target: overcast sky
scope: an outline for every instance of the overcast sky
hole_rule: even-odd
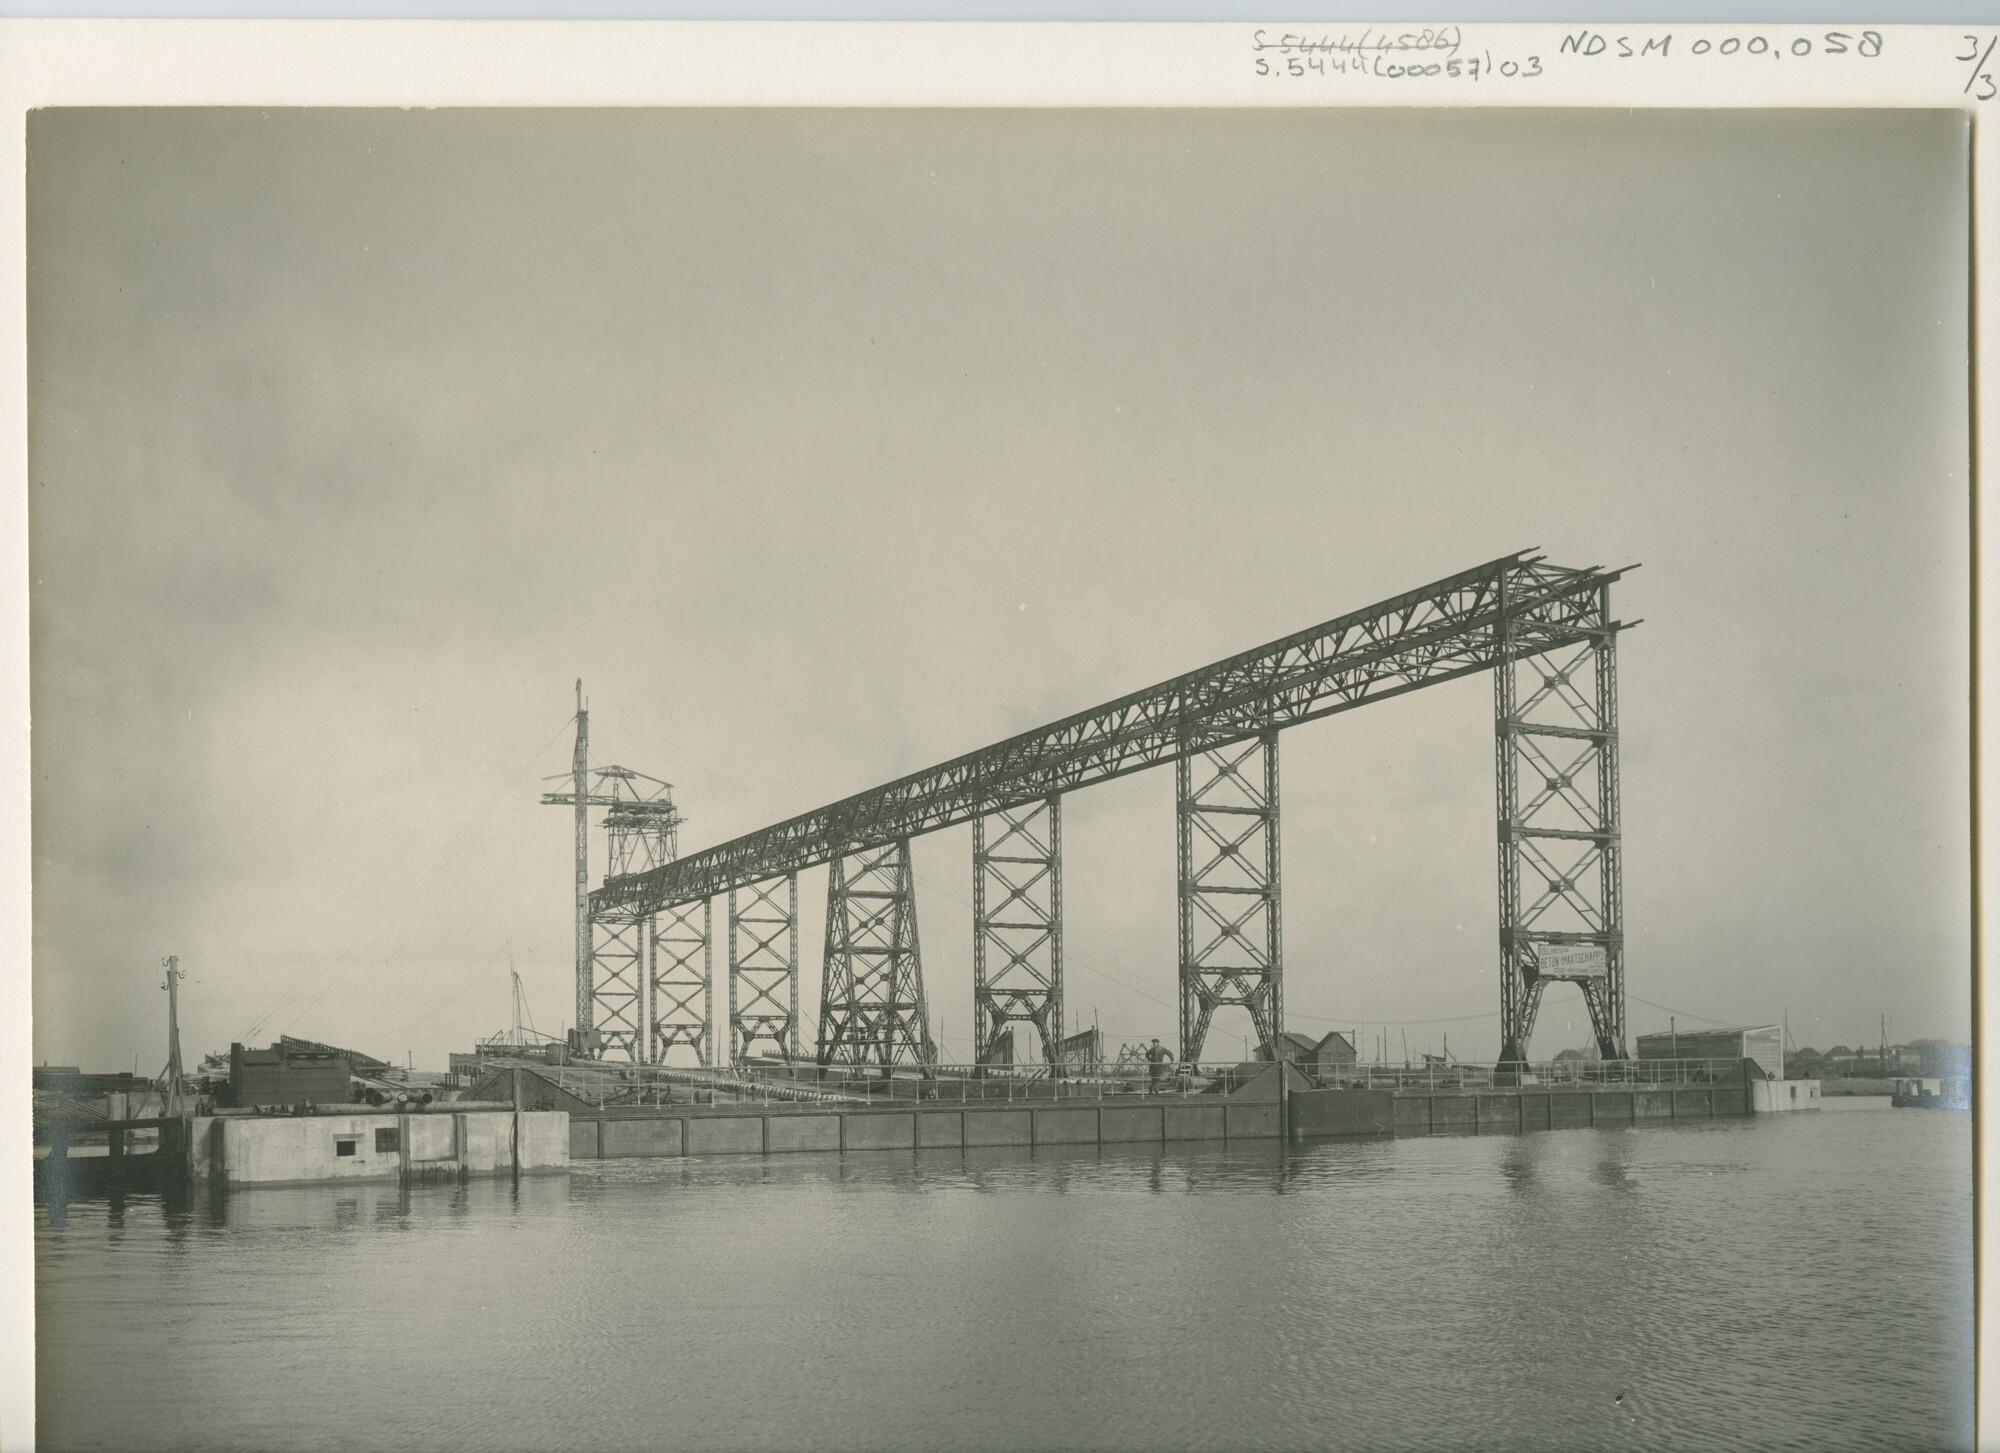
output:
[[[1789,1019],[1800,1045],[1969,1034],[1967,135],[1959,112],[316,112],[41,111],[30,120],[29,277],[36,1058],[151,1073],[165,1057],[159,958],[182,956],[187,1056],[286,1031],[432,1067],[507,1021],[510,955],[545,1030],[570,1018],[570,824],[536,779],[567,770],[574,678],[592,699],[593,755],[674,781],[693,850],[1510,551],[1537,545],[1559,564],[1644,565],[1615,589],[1620,648],[1630,1028]],[[1491,687],[1481,676],[1296,729],[1283,737],[1286,1002],[1291,1028],[1351,1026],[1470,1057],[1497,1052]],[[1120,1038],[1175,1037],[1172,772],[1074,793],[1064,807],[1069,1021]],[[970,828],[916,844],[925,973],[949,1057],[970,1051]],[[1534,1054],[1589,1042],[1573,988],[1546,999]],[[804,1004],[817,1008],[824,871],[803,880]],[[1210,1046],[1233,1054],[1248,1021],[1230,1010]]]

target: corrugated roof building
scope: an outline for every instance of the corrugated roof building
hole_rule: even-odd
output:
[[[1639,1036],[1636,1042],[1637,1057],[1641,1060],[1753,1060],[1766,1079],[1784,1079],[1783,1029],[1778,1024],[1754,1027],[1712,1028],[1695,1031],[1680,1031]]]

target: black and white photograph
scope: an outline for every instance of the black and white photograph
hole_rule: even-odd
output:
[[[55,1449],[1957,1449],[1973,1445],[1974,617],[1972,127],[1963,108],[1329,106],[47,106],[25,117],[28,690],[31,726],[34,1435]],[[1255,65],[1330,59],[1274,37]]]

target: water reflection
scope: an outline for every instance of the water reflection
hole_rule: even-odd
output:
[[[1970,1437],[1969,1138],[1963,1121],[1832,1115],[1800,1123],[1355,1142],[1009,1149],[590,1162],[566,1176],[419,1186],[359,1184],[81,1202],[37,1212],[45,1446],[313,1448],[329,1436],[374,1448],[655,1447],[1391,1447],[1948,1446]],[[1892,1204],[1850,1193],[1857,1164],[1898,1189]]]
[[[1104,1188],[1132,1189],[1139,1183],[1159,1194],[1223,1189],[1284,1191],[1301,1172],[1297,1159],[1273,1141],[1256,1141],[1218,1149],[1199,1142],[1184,1146],[1057,1146],[850,1152],[842,1156],[805,1152],[761,1156],[720,1156],[579,1162],[571,1171],[577,1184],[607,1187],[643,1184],[686,1188],[736,1186],[840,1186],[909,1193],[962,1189],[986,1195],[1023,1187],[1060,1195]]]
[[[1606,1139],[1602,1153],[1598,1156],[1592,1170],[1592,1178],[1599,1184],[1614,1190],[1629,1192],[1637,1190],[1637,1184],[1630,1174],[1625,1137],[1613,1134]]]
[[[1500,1173],[1509,1190],[1517,1194],[1527,1194],[1534,1191],[1536,1182],[1536,1156],[1539,1149],[1545,1142],[1542,1136],[1526,1136],[1501,1143],[1506,1146],[1499,1165]]]

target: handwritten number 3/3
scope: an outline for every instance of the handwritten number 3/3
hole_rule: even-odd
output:
[[[1983,69],[1994,48],[1995,43],[2000,37],[1989,38],[1982,52],[1976,35],[1965,35],[1969,51],[1964,55],[1956,57],[1959,62],[1972,62],[1972,72],[1963,90],[1964,94],[1972,95],[1977,102],[1993,99],[1996,94],[1996,85],[1991,73]],[[1975,84],[1982,84],[1984,88],[1974,95],[1973,88]]]

